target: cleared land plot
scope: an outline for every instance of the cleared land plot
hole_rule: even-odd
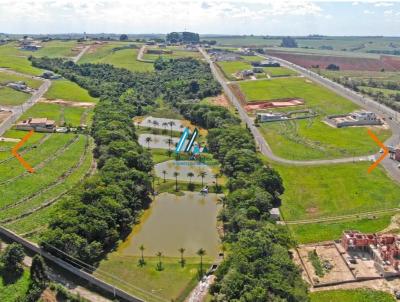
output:
[[[131,71],[145,72],[154,70],[152,63],[148,63],[137,61],[138,49],[126,49],[115,51],[114,52],[113,48],[123,46],[128,44],[116,43],[111,43],[102,45],[97,48],[93,52],[89,52],[83,56],[79,63],[102,63],[111,64],[117,67],[125,68]]]
[[[249,101],[264,100],[268,101],[281,98],[301,98],[305,100],[305,105],[298,108],[310,108],[319,115],[315,118],[307,120],[297,120],[284,122],[260,123],[261,131],[275,153],[284,158],[304,160],[311,159],[348,157],[371,154],[377,152],[378,148],[373,141],[367,139],[367,127],[334,128],[322,122],[326,115],[352,112],[359,109],[356,105],[342,97],[304,78],[285,78],[266,81],[252,81],[239,83],[239,87]],[[371,127],[381,140],[386,140],[390,135],[390,131],[381,127]]]
[[[28,59],[29,53],[23,52],[18,49],[17,43],[8,43],[0,46],[0,67],[10,68],[16,71],[23,73],[34,75],[41,75],[43,71],[40,69],[33,67]]]
[[[395,300],[393,296],[388,293],[384,292],[376,291],[365,289],[359,289],[355,290],[339,290],[323,291],[315,292],[310,294],[311,302],[339,302],[337,301],[344,302],[394,302]]]
[[[399,202],[397,197],[400,192],[400,186],[393,182],[385,173],[383,169],[379,167],[371,173],[366,173],[370,163],[367,162],[359,163],[342,164],[314,167],[292,167],[280,165],[273,165],[278,171],[282,177],[284,183],[285,191],[282,197],[282,205],[281,209],[285,220],[291,221],[343,215],[348,214],[356,214],[376,210],[391,209],[399,206]]]
[[[30,87],[35,89],[39,88],[42,84],[42,81],[30,78],[31,77],[18,76],[20,75],[13,74],[6,72],[1,72],[0,70],[0,85],[5,85],[11,82],[23,81],[24,82]]]
[[[26,93],[18,91],[8,87],[1,87],[0,85],[0,105],[9,106],[15,106],[20,105],[26,102],[31,96],[29,93]]]
[[[236,78],[234,74],[240,71],[245,70],[252,69],[252,65],[248,63],[243,61],[221,61],[217,63],[218,65],[222,70],[226,78],[230,80],[236,80]]]
[[[55,120],[58,126],[61,126],[65,124],[70,124],[73,126],[81,126],[82,116],[86,109],[81,107],[69,107],[57,104],[45,103],[38,102],[32,107],[24,113],[20,120],[23,120],[31,117],[38,118],[47,118],[53,120]]]
[[[74,56],[79,53],[80,49],[86,46],[82,43],[78,43],[76,40],[70,41],[64,40],[66,41],[57,40],[53,40],[55,41],[44,42],[41,44],[42,48],[37,51],[26,51],[20,50],[20,52],[28,56],[30,55],[38,57],[70,57]]]
[[[61,99],[69,101],[90,102],[97,102],[97,99],[90,96],[87,90],[84,89],[75,83],[67,80],[54,80],[51,86],[44,96],[49,99]]]
[[[350,220],[306,224],[288,225],[288,227],[297,243],[301,243],[302,244],[320,242],[330,240],[338,240],[345,230],[358,230],[365,233],[373,233],[381,231],[387,227],[390,223],[392,214],[385,214],[383,215],[373,215],[377,218],[354,218]]]

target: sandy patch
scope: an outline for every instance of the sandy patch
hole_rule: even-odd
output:
[[[14,138],[0,137],[0,142],[14,142],[18,143],[21,139]]]
[[[211,103],[214,105],[221,106],[226,108],[230,107],[230,104],[228,100],[224,94],[222,94],[218,96],[211,99]]]
[[[90,108],[95,107],[95,103],[87,102],[80,102],[70,101],[59,99],[50,100],[48,99],[42,98],[38,101],[41,103],[57,104],[60,105],[68,107],[75,107]]]

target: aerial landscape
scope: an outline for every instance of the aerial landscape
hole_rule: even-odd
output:
[[[0,0],[0,302],[114,302],[228,302],[393,302],[400,299],[400,36],[400,1],[270,0],[176,1],[47,0],[11,2]]]

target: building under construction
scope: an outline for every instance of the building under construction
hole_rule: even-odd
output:
[[[384,234],[380,235],[374,234],[364,234],[357,231],[345,231],[342,236],[341,240],[341,244],[346,251],[350,255],[354,252],[368,252],[374,262],[374,265],[378,272],[384,277],[400,275],[400,236],[389,234]]]

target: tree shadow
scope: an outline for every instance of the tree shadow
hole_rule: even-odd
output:
[[[2,284],[5,286],[16,283],[21,277],[23,275],[23,271],[22,267],[12,268],[13,269],[4,267],[0,269],[0,275],[2,279]]]

